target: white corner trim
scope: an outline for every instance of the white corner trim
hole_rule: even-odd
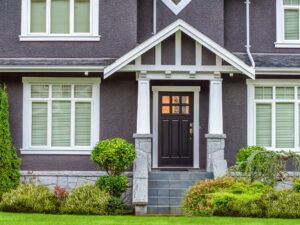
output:
[[[118,71],[143,54],[160,43],[167,38],[175,33],[180,30],[192,38],[197,42],[217,55],[226,61],[238,70],[253,79],[255,78],[255,69],[246,64],[240,59],[227,50],[193,27],[181,19],[178,19],[173,23],[168,26],[139,45],[127,53],[110,65],[104,69],[104,78],[106,78]]]
[[[19,38],[20,41],[58,41],[100,41],[101,36],[100,35],[94,36],[90,36],[86,35],[82,36],[78,35],[74,36],[69,35],[61,36],[50,35],[46,36],[42,36],[26,35],[24,36],[20,35]]]
[[[190,0],[182,0],[177,4],[176,4],[171,0],[160,0],[176,15],[177,15],[192,1]]]
[[[296,42],[277,42],[273,43],[275,44],[275,48],[300,48],[300,42],[298,41],[294,41]]]
[[[200,101],[199,94],[201,89],[200,86],[154,86],[152,87],[153,95],[153,163],[152,167],[154,168],[158,168],[158,113],[159,105],[158,107],[159,98],[158,100],[159,95],[158,93],[163,91],[170,92],[194,92],[194,124],[193,128],[194,136],[194,145],[193,160],[194,164],[193,167],[196,168],[200,168],[199,158],[200,152],[199,137],[199,133],[200,111],[199,113],[200,107]]]

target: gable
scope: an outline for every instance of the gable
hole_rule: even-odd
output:
[[[255,73],[254,69],[246,64],[240,59],[218,44],[188,24],[182,20],[179,19],[124,55],[109,66],[104,69],[104,78],[106,78],[118,71],[164,71],[177,72],[175,71],[198,73],[210,72],[233,73],[242,73],[254,79]]]

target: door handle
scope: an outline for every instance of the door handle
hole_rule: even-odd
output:
[[[189,129],[190,139],[194,138],[193,137],[193,123],[190,123]]]

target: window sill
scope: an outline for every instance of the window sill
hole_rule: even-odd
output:
[[[20,35],[19,38],[20,41],[100,41],[100,37],[102,36],[67,36],[69,35],[64,36],[58,35],[60,36],[35,36],[31,35],[25,36]]]
[[[93,150],[40,150],[24,149],[20,149],[21,154],[26,155],[26,154],[35,155],[90,155],[92,151]]]
[[[275,42],[274,45],[275,43],[275,48],[300,48],[300,42],[293,42],[295,43],[291,42]]]

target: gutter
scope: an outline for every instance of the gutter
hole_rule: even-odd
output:
[[[250,1],[248,0],[245,1],[246,7],[246,30],[247,42],[245,47],[246,47],[247,54],[249,59],[251,63],[252,68],[255,68],[255,63],[252,55],[250,49],[251,45],[250,47]]]
[[[156,34],[157,30],[157,23],[156,25],[157,21],[156,19],[157,15],[157,0],[153,0],[153,33],[152,33],[153,35]]]

